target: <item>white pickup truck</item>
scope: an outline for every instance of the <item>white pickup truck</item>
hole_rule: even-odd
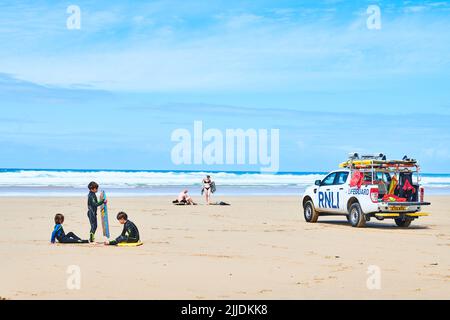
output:
[[[429,214],[421,212],[421,207],[431,203],[423,201],[424,193],[424,187],[420,186],[419,167],[414,160],[410,161],[398,160],[389,161],[373,159],[357,160],[352,159],[340,165],[342,169],[329,173],[321,180],[317,180],[314,185],[307,188],[302,198],[302,204],[304,212],[304,217],[307,222],[316,222],[320,216],[331,215],[337,215],[346,216],[353,227],[363,227],[372,217],[382,221],[387,218],[393,219],[398,227],[408,227],[414,219]],[[357,171],[359,176],[355,177]],[[360,181],[356,181],[358,177]]]

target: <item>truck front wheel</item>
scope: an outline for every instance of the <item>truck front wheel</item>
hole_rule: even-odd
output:
[[[362,211],[361,207],[359,203],[355,203],[350,206],[349,213],[348,217],[349,221],[353,227],[364,227],[366,221],[364,213]]]
[[[309,222],[313,223],[317,222],[319,215],[317,211],[314,208],[312,201],[307,201],[304,206],[304,217],[307,222]]]
[[[395,222],[398,227],[406,228],[409,227],[413,219],[411,217],[405,216],[404,217],[394,218]]]

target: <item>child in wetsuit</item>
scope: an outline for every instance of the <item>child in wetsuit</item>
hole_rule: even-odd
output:
[[[55,223],[55,226],[51,236],[51,243],[55,243],[57,239],[59,243],[88,243],[88,240],[83,240],[77,236],[72,232],[65,234],[64,230],[62,226],[62,225],[64,221],[64,216],[61,214],[56,214],[54,219]]]
[[[119,243],[135,243],[139,241],[140,240],[139,233],[139,232],[135,224],[129,220],[127,214],[124,212],[119,212],[117,215],[117,219],[119,223],[124,225],[123,231],[122,231],[121,235],[114,240],[107,242],[105,242],[105,244],[110,245],[116,245]]]
[[[95,234],[97,227],[97,208],[107,202],[105,201],[107,200],[98,201],[97,199],[96,192],[98,191],[99,185],[95,182],[90,182],[88,186],[89,191],[88,198],[88,212],[87,214],[89,219],[90,225],[90,236],[89,241],[94,243],[95,239]]]

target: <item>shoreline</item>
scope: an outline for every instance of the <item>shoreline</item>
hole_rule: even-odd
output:
[[[59,189],[51,189],[43,188],[39,190],[28,190],[24,191],[20,190],[4,191],[3,192],[0,187],[0,198],[58,198],[69,197],[67,198],[87,197],[88,191],[83,190],[75,191],[68,189],[63,190]],[[281,188],[276,190],[272,189],[266,189],[255,191],[250,191],[247,189],[240,189],[233,191],[224,191],[222,187],[220,192],[213,194],[213,198],[230,197],[302,197],[305,189],[293,189],[289,192],[282,191],[286,188]],[[119,191],[112,189],[105,189],[109,197],[127,198],[138,197],[136,198],[155,197],[172,197],[176,198],[181,190],[187,187],[183,186],[178,186],[169,191],[165,190],[164,191],[146,190],[123,190]],[[433,197],[438,196],[450,196],[450,189],[435,189],[433,190],[425,189],[425,198],[429,196]],[[188,188],[192,197],[197,198],[204,198],[200,193]]]

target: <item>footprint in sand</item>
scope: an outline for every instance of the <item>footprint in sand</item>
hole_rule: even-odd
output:
[[[308,282],[300,281],[295,283],[297,284],[296,285],[302,286],[309,287],[309,283]]]
[[[170,244],[170,242],[166,241],[152,241],[149,243],[156,244]]]
[[[267,292],[272,292],[272,290],[268,289],[263,289],[259,291],[260,294],[269,293]]]
[[[436,262],[432,262],[434,263],[430,263],[427,265],[422,266],[425,268],[427,268],[434,267],[440,265]]]
[[[258,243],[259,246],[266,247],[270,247],[276,249],[288,249],[288,247],[274,245],[270,244]]]
[[[334,273],[339,272],[347,271],[353,269],[353,267],[344,265],[345,264],[339,263],[336,265],[327,265],[327,266],[332,268],[332,270],[330,272]]]
[[[315,277],[313,278],[314,282],[319,283],[320,283],[325,280],[325,278]]]
[[[435,280],[441,280],[441,279],[445,281],[449,281],[450,280],[450,276],[449,275],[445,275],[433,273],[429,273],[431,274],[427,274],[427,276],[433,278]]]
[[[206,254],[201,253],[197,254],[192,254],[191,256],[207,257],[214,258],[223,258],[230,259],[235,257],[233,256],[226,255],[212,254]]]

